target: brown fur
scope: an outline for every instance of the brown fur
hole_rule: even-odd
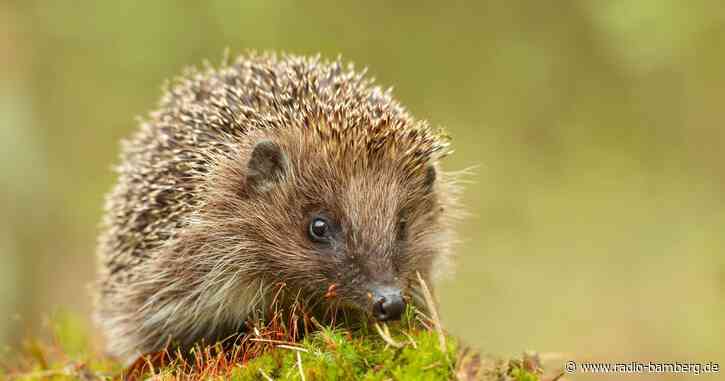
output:
[[[99,247],[100,268],[96,318],[107,335],[109,352],[130,360],[142,353],[156,351],[172,340],[182,345],[224,337],[240,330],[245,319],[265,311],[274,285],[281,281],[312,303],[322,303],[326,291],[334,282],[340,303],[364,311],[369,307],[368,289],[372,284],[393,284],[410,294],[415,294],[416,271],[429,280],[444,267],[452,240],[451,224],[456,190],[450,175],[441,173],[437,162],[448,150],[442,134],[411,118],[401,106],[351,67],[343,69],[340,63],[291,56],[247,55],[217,69],[190,70],[165,93],[159,108],[123,148],[118,183],[107,200],[104,228]],[[263,186],[249,186],[255,180],[248,167],[255,144],[266,139],[275,143],[284,155],[280,177]],[[306,228],[312,214],[320,212],[339,222],[346,240],[331,254],[308,240]]]

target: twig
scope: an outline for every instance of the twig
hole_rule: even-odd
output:
[[[437,361],[433,363],[428,365],[421,368],[423,370],[427,370],[432,369],[441,365],[440,362]]]
[[[258,369],[259,373],[268,381],[274,381],[270,376],[265,373],[263,369],[259,368],[261,369]]]
[[[248,340],[256,342],[263,342],[273,344],[277,344],[290,345],[295,343],[287,341],[282,340],[278,340],[261,338],[251,338]]]
[[[387,325],[384,325],[385,329],[381,328],[380,324],[376,323],[375,322],[375,327],[378,333],[385,342],[390,345],[396,348],[402,348],[404,344],[397,342],[390,336],[389,331]]]
[[[296,352],[297,358],[297,363],[300,375],[302,381],[306,381],[303,368],[302,365],[301,356],[299,351]]]
[[[300,347],[288,345],[277,345],[278,348],[283,348],[307,353],[308,351],[307,349]]]
[[[445,338],[440,319],[432,294],[426,284],[419,272],[417,272],[417,276],[422,288],[425,300],[430,310],[432,317],[432,321],[438,334],[440,349],[443,353],[447,353],[446,346]]]
[[[410,343],[413,347],[415,349],[417,349],[418,348],[416,343],[414,339],[409,333],[404,330],[400,331],[407,337]]]

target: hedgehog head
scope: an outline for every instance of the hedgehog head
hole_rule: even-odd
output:
[[[444,213],[446,205],[437,160],[445,151],[445,142],[421,124],[399,121],[395,125],[386,120],[364,120],[350,126],[335,118],[315,116],[294,122],[297,128],[264,129],[249,135],[232,160],[227,159],[218,165],[207,193],[208,203],[203,209],[216,237],[207,237],[205,241],[236,242],[243,246],[232,247],[224,263],[234,263],[233,253],[244,252],[238,264],[239,272],[271,283],[282,282],[290,289],[299,291],[307,303],[332,302],[323,304],[348,307],[382,320],[399,318],[415,286],[418,272],[428,279],[434,263],[442,255],[449,238]]]

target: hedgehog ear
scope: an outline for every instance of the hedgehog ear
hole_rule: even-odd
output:
[[[432,192],[437,176],[437,172],[435,167],[433,164],[429,164],[426,168],[424,183],[423,184],[426,191],[428,193]]]
[[[263,140],[256,143],[253,149],[248,163],[246,183],[249,189],[260,193],[268,191],[278,181],[284,176],[287,164],[287,160],[286,156],[278,144],[270,140]]]

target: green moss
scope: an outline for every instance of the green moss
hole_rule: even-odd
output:
[[[299,349],[286,349],[280,348],[248,362],[245,366],[235,370],[232,375],[234,380],[248,380],[259,379],[264,374],[276,380],[301,380],[301,368],[306,380],[348,379],[353,380],[447,380],[452,378],[457,344],[452,340],[448,340],[444,351],[440,351],[438,333],[422,330],[416,331],[407,335],[393,329],[391,337],[400,348],[394,347],[380,337],[370,334],[354,337],[349,331],[325,329],[312,335],[299,344]]]
[[[140,379],[145,379],[152,373],[156,375],[155,380],[196,379],[234,380],[239,381],[272,379],[277,380],[425,380],[476,380],[539,381],[541,372],[528,356],[518,360],[483,361],[475,351],[464,350],[458,340],[445,334],[442,341],[440,333],[421,327],[409,314],[403,322],[377,327],[364,326],[356,329],[322,327],[299,342],[280,345],[266,342],[263,353],[247,361],[229,360],[228,353],[199,348],[198,353],[204,353],[202,363],[177,358],[170,365],[145,368]],[[19,367],[0,370],[0,379],[11,377],[16,380],[102,380],[117,377],[123,373],[122,366],[103,356],[95,355],[81,326],[65,315],[54,326],[55,345],[43,345],[30,341],[25,345]]]

